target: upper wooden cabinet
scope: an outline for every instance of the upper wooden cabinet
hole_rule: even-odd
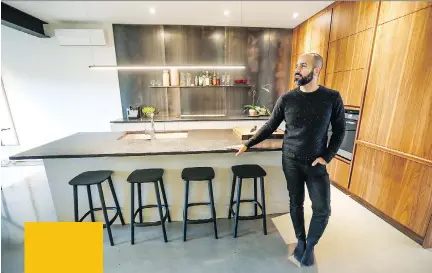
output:
[[[373,33],[373,29],[370,29],[341,39],[336,41],[329,44],[328,56],[327,65],[327,73],[331,73],[356,69],[366,68],[372,44]]]
[[[432,5],[432,1],[382,1],[381,5],[378,24],[381,24],[414,12]]]
[[[320,74],[318,83],[322,85],[324,85],[325,81],[326,69],[327,58],[328,44],[325,44],[316,48],[313,48],[309,51],[312,53],[316,53],[323,57],[323,66]]]
[[[296,86],[294,82],[294,72],[296,65],[296,60],[297,62],[296,56],[292,55],[291,58],[290,70],[290,74],[288,78],[289,78],[289,83],[288,85],[290,90],[295,88]]]
[[[325,85],[329,88],[339,91],[343,100],[345,106],[348,106],[360,108],[361,106],[361,101],[365,86],[366,74],[366,69],[359,69],[353,70],[340,72],[330,73],[326,75]]]
[[[309,23],[310,43],[310,47],[311,49],[326,45],[328,44],[329,39],[330,27],[332,11],[330,10],[309,21]]]
[[[310,36],[308,30],[308,21],[305,22],[298,26],[298,31],[297,46],[296,51],[297,49],[297,55],[300,54],[302,54],[308,52],[310,49]]]
[[[419,235],[424,236],[431,216],[432,208],[432,168],[425,165],[396,156],[358,144],[356,150],[355,158],[350,186],[350,191],[398,222],[407,227]]]
[[[330,42],[337,40],[362,31],[373,27],[376,19],[378,8],[378,1],[358,1],[352,2],[348,1],[338,5],[333,9],[333,12],[331,25]]]
[[[292,36],[292,49],[291,56],[293,56],[297,54],[298,40],[298,33],[299,27],[297,27],[293,29]]]
[[[397,150],[430,160],[432,159],[432,50],[430,50],[432,42],[432,6],[417,12],[400,18],[377,27],[377,31],[373,56],[369,76],[359,135],[359,139]]]

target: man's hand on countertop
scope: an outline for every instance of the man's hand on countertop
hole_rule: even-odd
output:
[[[244,145],[241,145],[237,153],[236,152],[236,156],[238,156],[245,152],[248,148]]]

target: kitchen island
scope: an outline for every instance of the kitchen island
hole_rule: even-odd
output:
[[[281,153],[282,139],[269,139],[256,146],[240,157],[234,155],[242,141],[230,130],[225,130],[192,130],[184,132],[156,132],[155,139],[145,139],[143,132],[114,132],[78,133],[10,157],[12,160],[35,159],[43,159],[58,221],[73,221],[73,202],[72,187],[67,183],[80,172],[95,170],[112,170],[114,186],[122,208],[125,221],[129,223],[130,185],[125,180],[134,169],[161,168],[165,169],[164,180],[171,216],[174,221],[182,221],[184,183],[180,176],[182,169],[188,167],[207,166],[215,168],[216,177],[213,182],[217,218],[227,217],[232,177],[231,166],[239,164],[259,164],[267,171],[266,190],[267,214],[288,212],[288,195],[285,181],[281,167]],[[207,183],[192,183],[190,189],[190,202],[208,202]],[[190,210],[191,218],[209,218],[210,210],[206,207],[197,207]],[[143,185],[143,204],[155,204],[154,189]],[[83,190],[79,190],[79,212],[83,213],[88,210],[87,193]],[[253,196],[253,183],[243,182],[242,198],[249,198]],[[102,183],[107,204],[114,204],[107,183]],[[240,215],[252,215],[253,205],[242,204]],[[144,212],[147,220],[155,220],[158,216],[156,210],[148,210]],[[93,200],[95,206],[101,206],[94,188]],[[102,215],[97,213],[97,220],[103,221]]]

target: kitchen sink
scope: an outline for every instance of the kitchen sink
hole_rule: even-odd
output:
[[[187,132],[160,132],[155,134],[155,139],[176,139],[187,138],[188,134]],[[128,132],[118,139],[125,140],[131,140],[129,139],[138,140],[151,140],[151,136],[149,133],[139,132]]]

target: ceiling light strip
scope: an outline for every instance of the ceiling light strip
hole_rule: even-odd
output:
[[[199,70],[203,69],[220,70],[237,70],[244,69],[247,67],[243,66],[89,66],[90,69],[101,70],[161,70],[168,69],[189,70]]]

